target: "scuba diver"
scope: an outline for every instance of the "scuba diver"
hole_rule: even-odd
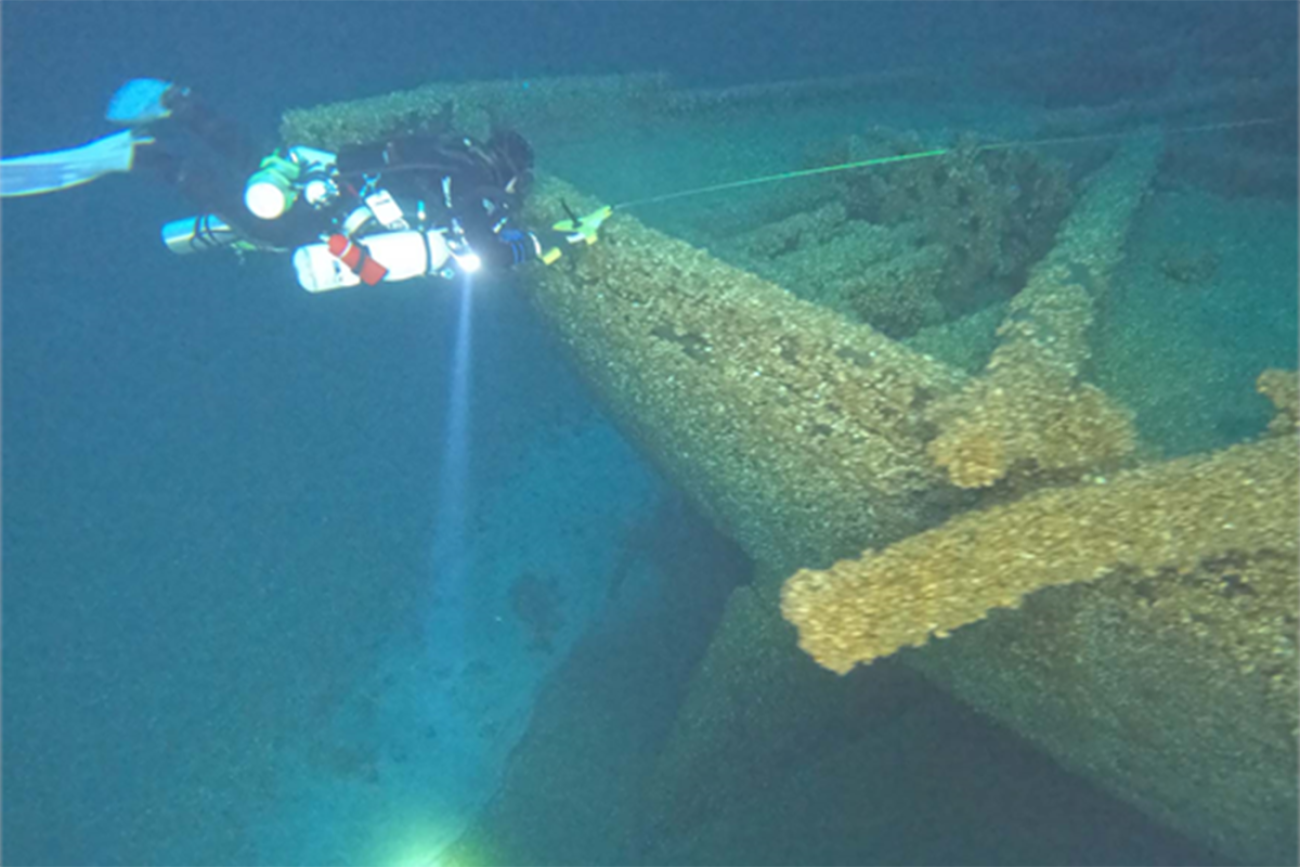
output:
[[[155,79],[134,79],[119,89],[111,101],[105,119],[128,128],[79,148],[0,160],[0,195],[7,197],[40,194],[83,184],[110,173],[148,171],[173,185],[202,210],[198,215],[169,223],[162,230],[163,242],[178,255],[223,248],[290,253],[301,286],[311,292],[425,277],[452,279],[484,270],[491,274],[535,259],[551,265],[569,245],[594,243],[609,207],[582,218],[572,214],[547,231],[519,226],[516,216],[532,181],[533,151],[517,132],[500,129],[484,143],[454,132],[394,137],[381,142],[345,147],[334,153],[303,146],[280,147],[268,154],[254,146],[237,126],[216,114],[188,88]]]

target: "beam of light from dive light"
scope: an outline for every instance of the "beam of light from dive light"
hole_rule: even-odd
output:
[[[457,320],[451,353],[450,385],[447,411],[444,427],[443,450],[439,475],[432,563],[434,582],[440,596],[450,603],[447,610],[463,610],[463,601],[458,598],[466,582],[468,566],[468,484],[470,405],[469,399],[472,326],[472,278],[466,276],[459,280]],[[454,616],[441,628],[463,629],[463,620]]]

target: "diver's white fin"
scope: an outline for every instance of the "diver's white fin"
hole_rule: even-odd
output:
[[[100,139],[77,148],[18,157],[0,159],[0,198],[34,195],[65,189],[89,182],[107,174],[130,171],[133,164],[135,145],[152,143],[153,139],[127,130]]]

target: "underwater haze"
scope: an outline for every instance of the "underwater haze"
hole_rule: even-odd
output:
[[[186,84],[266,146],[339,144],[426,131],[449,118],[469,136],[506,124],[532,142],[538,175],[522,218],[534,229],[615,204],[596,241],[510,270],[305,293],[286,254],[169,253],[158,231],[196,206],[139,170],[3,204],[3,859],[6,864],[774,864],[1297,864],[1297,852],[1297,189],[1297,6],[1270,2],[1159,3],[242,3],[3,3],[3,157],[67,149],[113,133],[104,110],[122,83],[145,76]]]

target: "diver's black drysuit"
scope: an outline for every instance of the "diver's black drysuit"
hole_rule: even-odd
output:
[[[361,204],[358,194],[372,183],[388,191],[408,215],[424,209],[432,225],[447,226],[457,220],[470,246],[489,269],[508,267],[536,257],[536,243],[512,222],[530,183],[533,153],[526,141],[515,132],[497,132],[485,145],[458,134],[395,137],[382,143],[343,147],[337,154],[339,201],[320,211],[300,203],[275,220],[264,220],[247,211],[243,197],[246,180],[257,171],[268,149],[255,147],[239,126],[220,116],[187,89],[174,88],[162,97],[174,124],[150,129],[157,143],[137,151],[136,166],[155,172],[206,212],[215,214],[253,242],[287,249],[318,241],[336,222]]]
[[[445,226],[457,220],[469,244],[490,270],[506,268],[536,257],[534,243],[517,224],[517,214],[531,182],[533,150],[519,134],[509,131],[497,132],[484,144],[456,133],[392,138],[384,143],[346,147],[339,151],[336,163],[341,179],[359,190],[370,177],[392,194],[407,214],[426,208],[435,223]]]

